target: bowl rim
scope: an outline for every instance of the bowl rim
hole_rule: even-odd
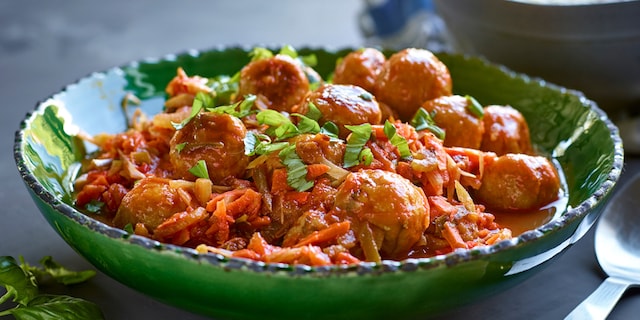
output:
[[[243,46],[217,46],[201,50],[189,50],[164,56],[141,59],[116,67],[97,72],[93,72],[65,86],[61,90],[36,103],[34,109],[27,112],[15,134],[13,153],[19,173],[30,192],[56,211],[78,224],[109,238],[149,249],[156,253],[171,252],[181,255],[184,259],[198,263],[202,261],[213,267],[220,267],[227,269],[246,270],[259,273],[283,273],[292,276],[324,276],[350,274],[382,274],[431,269],[444,266],[451,267],[464,262],[482,259],[492,254],[521,246],[525,243],[535,242],[548,233],[562,228],[573,221],[582,217],[612,191],[621,174],[624,154],[622,141],[617,127],[594,101],[587,99],[581,92],[565,88],[543,80],[513,71],[504,66],[492,63],[483,58],[460,54],[444,53],[459,56],[466,60],[477,59],[483,64],[497,68],[511,78],[522,78],[562,92],[567,92],[580,97],[581,103],[597,114],[599,120],[605,123],[614,145],[612,168],[603,184],[591,195],[577,206],[567,208],[563,214],[534,229],[526,231],[518,236],[489,246],[481,246],[470,249],[458,249],[448,253],[426,258],[412,258],[401,260],[384,260],[380,263],[368,262],[346,265],[312,266],[300,264],[268,263],[243,258],[229,257],[214,253],[198,253],[195,249],[164,243],[141,236],[129,234],[125,231],[108,225],[84,214],[52,194],[37,180],[33,172],[27,167],[24,155],[25,137],[24,130],[28,128],[36,115],[43,112],[54,102],[65,96],[68,91],[96,77],[100,77],[112,72],[122,72],[126,68],[137,68],[138,64],[151,63],[149,64],[175,61],[179,56],[190,55],[196,58],[203,53],[233,49],[240,49],[249,53],[251,47]],[[301,47],[299,49],[328,52],[333,54],[354,48]],[[577,229],[570,238],[552,252],[552,257],[580,238],[582,233],[575,240]]]

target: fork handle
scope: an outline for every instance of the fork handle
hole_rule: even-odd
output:
[[[607,277],[598,288],[581,303],[565,318],[565,320],[584,319],[606,319],[606,318],[614,307],[620,298],[631,284],[629,281],[613,277]]]

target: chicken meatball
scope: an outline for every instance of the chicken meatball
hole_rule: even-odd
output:
[[[129,224],[133,226],[139,223],[143,225],[149,232],[153,232],[161,223],[174,214],[186,210],[188,205],[175,189],[170,187],[168,179],[150,177],[142,179],[124,196],[115,216],[112,223],[119,228],[123,228]]]
[[[424,102],[445,95],[451,95],[452,89],[451,76],[447,67],[429,50],[409,48],[393,54],[384,64],[377,78],[374,93],[379,101],[385,103],[398,112],[401,120],[407,121],[411,118]]]
[[[335,67],[333,79],[333,83],[338,84],[349,84],[356,85],[370,92],[374,92],[376,79],[386,59],[383,53],[376,49],[372,48],[365,48],[351,52],[344,57]]]
[[[445,132],[444,145],[448,147],[461,147],[477,149],[480,147],[484,131],[483,119],[469,112],[469,106],[472,102],[466,97],[455,95],[450,96],[442,96],[425,102],[421,107],[433,115],[433,119],[438,127],[442,128]]]
[[[241,177],[250,159],[244,152],[244,141],[247,131],[244,125],[238,118],[226,114],[208,113],[199,113],[193,118],[181,129],[176,131],[170,142],[170,160],[175,169],[175,174],[179,177],[191,180],[196,178],[189,170],[196,165],[199,160],[205,160],[209,177],[214,183],[218,183],[227,177]]]
[[[381,110],[374,96],[360,87],[352,85],[327,84],[322,86],[310,93],[305,101],[298,109],[299,113],[306,114],[309,108],[308,104],[313,103],[323,115],[318,121],[321,125],[329,121],[335,123],[339,128],[339,136],[346,139],[350,131],[343,126],[348,125],[356,125],[365,123],[378,124],[381,119]]]
[[[291,112],[291,108],[302,102],[309,91],[309,81],[302,65],[292,58],[286,55],[279,54],[272,57],[249,62],[240,72],[238,97],[241,98],[248,94],[253,94],[259,97],[260,101],[264,103],[266,108],[273,109],[279,111]]]
[[[526,210],[539,208],[554,201],[558,198],[560,183],[558,172],[551,162],[544,157],[521,154],[506,154],[486,163],[485,164],[480,188],[474,193],[477,201],[492,209],[505,210]]]
[[[517,110],[509,106],[504,106],[492,105],[484,108],[484,115],[483,119],[484,127],[484,133],[480,149],[484,151],[489,151],[494,152],[499,155],[510,153],[519,153],[532,154],[532,148],[528,125],[523,115]]]
[[[375,261],[381,258],[399,258],[405,256],[413,246],[419,241],[429,224],[429,207],[427,199],[423,191],[408,180],[396,173],[380,170],[363,170],[358,172],[350,173],[338,189],[335,199],[335,208],[337,215],[351,222],[367,261]],[[370,249],[372,241],[380,256],[376,257]]]

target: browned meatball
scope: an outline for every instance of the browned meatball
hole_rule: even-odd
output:
[[[288,56],[279,54],[274,57],[252,61],[242,68],[240,75],[238,97],[241,98],[248,94],[255,94],[265,103],[267,108],[279,111],[291,112],[291,108],[302,102],[302,101],[309,91],[309,81],[301,64]]]
[[[181,212],[186,210],[188,205],[178,194],[176,190],[169,186],[169,180],[160,178],[151,177],[142,179],[135,185],[135,187],[124,196],[116,214],[113,220],[113,224],[117,227],[122,228],[129,224],[133,226],[139,223],[143,224],[149,232],[153,232],[162,222],[176,213]]]
[[[321,125],[328,121],[334,122],[340,128],[339,136],[344,139],[351,132],[343,126],[346,125],[356,125],[365,123],[378,124],[381,119],[381,110],[374,96],[360,87],[352,85],[348,85],[326,84],[311,92],[305,101],[298,110],[300,114],[306,114],[309,108],[308,103],[313,103],[323,115],[318,121]]]
[[[344,57],[335,67],[333,79],[333,83],[338,84],[349,84],[356,85],[370,92],[374,92],[376,79],[386,59],[383,53],[376,49],[372,48],[365,48],[351,52]]]
[[[350,221],[364,252],[365,258],[369,261],[374,261],[378,258],[399,258],[405,256],[409,251],[419,240],[429,224],[429,206],[424,192],[402,176],[392,172],[380,170],[363,170],[348,175],[337,191],[335,202],[335,209],[338,215]],[[371,239],[375,239],[376,246],[379,251],[380,257],[376,257],[365,248]],[[367,242],[367,234],[373,234]]]
[[[492,105],[484,108],[484,115],[483,120],[485,129],[480,149],[484,151],[492,151],[499,155],[510,153],[521,153],[532,154],[532,148],[528,125],[522,114],[517,110],[509,106],[504,106]]]
[[[560,186],[559,176],[553,164],[545,157],[520,154],[507,154],[485,164],[484,171],[480,188],[475,192],[476,200],[492,209],[505,210],[526,210],[539,208],[557,199]]]
[[[421,107],[433,115],[433,119],[438,127],[442,128],[445,132],[444,146],[450,147],[454,146],[477,149],[480,147],[484,131],[483,119],[470,112],[468,107],[472,102],[465,97],[456,95],[450,96],[442,96],[425,102]]]
[[[176,131],[170,142],[170,160],[175,169],[176,176],[192,180],[196,177],[188,171],[196,165],[199,160],[205,160],[207,167],[209,178],[216,184],[228,176],[241,177],[249,161],[249,157],[244,154],[244,138],[247,132],[243,123],[237,118],[227,114],[207,113],[200,113],[192,119],[181,129]]]
[[[398,112],[401,120],[408,121],[425,101],[444,95],[451,95],[452,89],[451,75],[446,65],[428,50],[410,48],[395,53],[386,61],[377,79],[374,92],[378,100],[387,104]]]

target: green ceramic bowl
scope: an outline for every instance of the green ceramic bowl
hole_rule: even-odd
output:
[[[126,117],[119,104],[128,91],[142,99],[141,108],[150,114],[161,110],[164,99],[164,88],[180,65],[190,74],[209,76],[234,73],[248,61],[248,49],[228,48],[199,52],[191,52],[138,62],[94,74],[82,79],[42,102],[23,121],[16,135],[14,152],[16,164],[30,194],[45,218],[67,243],[99,269],[116,280],[163,302],[199,313],[221,318],[301,319],[306,318],[354,319],[367,318],[402,318],[434,314],[506,289],[526,279],[582,237],[598,217],[620,175],[623,162],[623,148],[617,129],[595,104],[578,93],[512,72],[479,59],[457,55],[439,54],[440,59],[450,68],[456,93],[472,95],[485,104],[509,104],[521,111],[529,122],[533,141],[542,151],[554,157],[564,171],[568,196],[568,208],[547,224],[492,246],[456,252],[431,258],[366,263],[350,266],[315,267],[272,264],[228,258],[213,254],[197,254],[194,250],[160,243],[124,232],[87,217],[73,207],[72,181],[79,167],[75,164],[90,149],[74,135],[79,128],[90,134],[125,130]],[[336,59],[349,50],[329,51],[304,48],[300,54],[316,53],[319,61],[317,71],[325,77],[332,71]]]

